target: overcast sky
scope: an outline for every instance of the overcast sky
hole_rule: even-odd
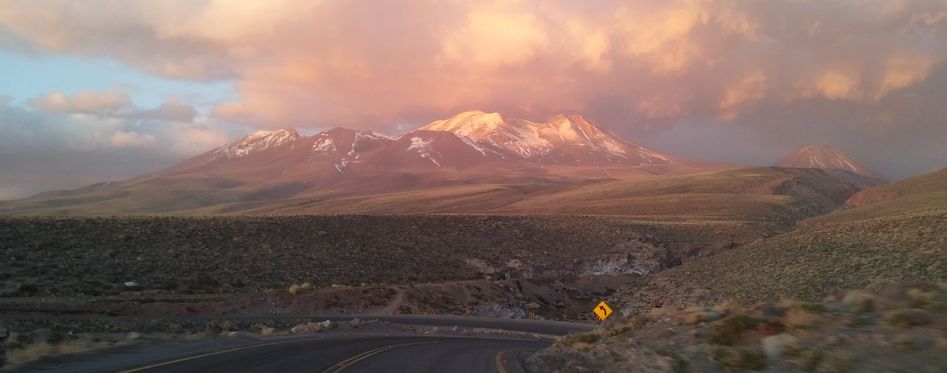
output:
[[[434,120],[475,108],[538,121],[559,113],[580,113],[637,143],[697,159],[768,165],[803,143],[829,143],[887,176],[902,178],[947,167],[947,0],[749,1],[545,1],[289,1],[158,0],[150,1],[0,1],[0,199],[21,197],[48,190],[130,177],[176,163],[255,129],[293,127],[308,133],[336,126],[398,134]]]

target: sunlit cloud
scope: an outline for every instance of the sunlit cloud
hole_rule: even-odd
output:
[[[47,103],[49,96],[29,101],[33,107],[16,104],[9,97],[0,96],[0,165],[0,199],[22,197],[57,188],[73,188],[97,182],[128,178],[166,166],[220,145],[248,130],[199,115],[194,116],[191,107],[177,102],[172,98],[157,108],[142,109],[123,99],[122,106],[102,104],[101,98],[112,96],[109,92],[89,92],[66,97],[65,104],[60,103],[50,108],[36,103]],[[85,100],[90,97],[100,98],[96,100]]]
[[[130,97],[124,93],[112,91],[108,91],[99,93],[88,91],[82,91],[72,95],[67,95],[61,92],[55,92],[45,96],[31,99],[28,104],[34,109],[53,112],[67,113],[100,114],[117,111],[129,106],[131,102]]]
[[[153,135],[134,132],[129,132],[120,130],[113,133],[111,137],[111,145],[117,147],[140,147],[149,145],[155,142],[155,138]]]
[[[765,96],[766,92],[766,77],[761,73],[752,73],[739,80],[736,84],[728,88],[719,105],[723,119],[728,121],[734,119],[740,107],[748,104]]]
[[[906,109],[919,106],[916,96],[947,96],[947,88],[930,82],[947,67],[947,3],[940,1],[740,1],[736,0],[458,1],[422,0],[404,2],[287,0],[257,2],[217,0],[197,1],[132,1],[89,3],[0,0],[0,48],[12,53],[112,60],[153,76],[176,81],[233,81],[235,92],[224,101],[198,105],[182,96],[169,97],[161,106],[137,108],[123,91],[47,92],[41,97],[17,97],[25,106],[10,104],[7,109],[79,123],[86,133],[72,133],[81,143],[104,147],[151,148],[192,155],[227,140],[235,129],[287,127],[322,129],[337,126],[379,130],[393,134],[464,110],[479,109],[539,120],[561,113],[583,113],[626,137],[668,139],[665,135],[702,122],[721,136],[736,132],[757,137],[758,142],[802,141],[821,136],[820,142],[862,141],[865,145],[847,147],[856,158],[883,145],[894,132],[921,142],[944,127],[933,113]],[[757,153],[743,158],[755,161],[780,154]],[[896,176],[883,165],[875,167]],[[777,148],[759,147],[761,153]]]
[[[823,98],[827,100],[874,101],[925,79],[946,57],[944,2],[903,2],[869,1],[865,3],[780,1],[764,3],[732,1],[601,1],[588,6],[558,2],[516,1],[481,2],[419,1],[396,4],[307,1],[244,2],[216,0],[204,2],[150,1],[112,3],[104,7],[83,7],[70,3],[13,3],[0,10],[0,21],[6,32],[51,52],[116,58],[145,71],[170,78],[205,79],[235,76],[241,99],[221,104],[216,111],[221,117],[245,120],[261,127],[343,125],[379,128],[394,122],[429,120],[474,107],[500,109],[543,117],[562,111],[585,111],[605,97],[617,98],[615,110],[640,115],[629,122],[641,122],[683,114],[735,120],[759,101]],[[763,73],[766,90],[757,76]]]
[[[77,151],[101,151],[116,148],[150,148],[183,156],[189,156],[220,145],[239,132],[232,132],[233,126],[199,114],[193,107],[180,102],[174,97],[169,97],[163,104],[153,108],[138,108],[126,95],[110,91],[100,92],[84,91],[71,96],[55,93],[27,101],[27,106],[16,105],[8,96],[0,100],[0,130],[4,135],[0,142],[4,150]]]

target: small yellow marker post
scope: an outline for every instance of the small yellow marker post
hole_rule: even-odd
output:
[[[594,309],[593,311],[598,318],[603,321],[611,315],[613,311],[603,299]]]

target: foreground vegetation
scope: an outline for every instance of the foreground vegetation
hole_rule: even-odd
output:
[[[839,293],[817,302],[790,300],[744,306],[729,301],[707,308],[698,307],[681,310],[656,308],[647,313],[613,321],[608,326],[588,333],[560,337],[552,347],[531,357],[528,361],[534,371],[551,372],[722,372],[761,370],[773,372],[944,372],[943,354],[947,352],[947,283],[911,286],[889,285],[879,293],[856,290]]]

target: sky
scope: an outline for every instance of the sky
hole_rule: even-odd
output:
[[[709,0],[473,1],[157,0],[101,1],[0,0],[0,199],[20,198],[51,189],[72,188],[102,181],[124,179],[172,165],[254,130],[291,127],[309,133],[338,126],[397,134],[466,110],[496,111],[508,116],[542,121],[559,113],[580,114],[635,142],[689,158],[767,166],[802,144],[830,144],[891,178],[899,179],[947,167],[947,0],[825,0],[743,1]]]

